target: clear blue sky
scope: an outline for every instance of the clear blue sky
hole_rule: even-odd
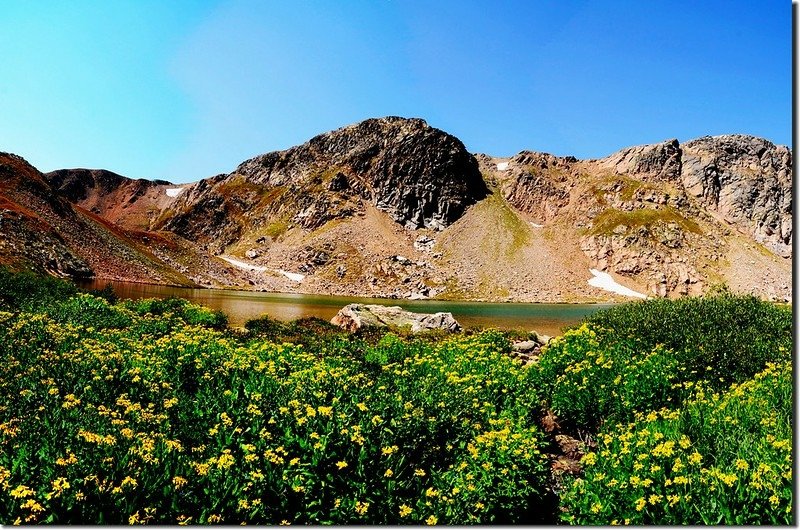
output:
[[[43,171],[66,167],[106,168],[128,176],[187,182],[233,169],[239,162],[254,155],[299,144],[317,134],[370,117],[389,115],[417,117],[460,138],[470,151],[506,156],[528,149],[586,158],[603,156],[626,146],[675,138],[686,140],[707,134],[750,133],[781,144],[791,144],[791,4],[785,0],[665,1],[472,1],[462,0],[278,1],[55,1],[4,0],[0,9],[0,150],[20,154]]]

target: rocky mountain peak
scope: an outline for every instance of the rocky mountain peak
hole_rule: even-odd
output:
[[[681,164],[681,147],[677,139],[672,139],[659,143],[629,147],[598,161],[598,167],[617,174],[625,174],[636,175],[644,180],[657,181],[676,181],[680,178]]]
[[[337,187],[348,186],[354,192],[388,213],[397,222],[411,228],[444,228],[459,218],[467,207],[483,197],[487,191],[475,159],[457,138],[429,125],[422,119],[391,116],[367,120],[316,136],[304,144],[284,151],[265,154],[244,162],[233,172],[257,183],[274,186],[300,184],[321,172],[329,172],[338,179]]]
[[[242,162],[233,173],[196,184],[183,195],[174,207],[179,212],[164,223],[165,228],[196,240],[224,245],[258,226],[272,227],[266,231],[273,233],[298,225],[307,230],[313,230],[332,220],[363,214],[368,203],[385,212],[396,222],[410,229],[429,228],[441,230],[459,219],[466,209],[488,193],[476,160],[457,138],[431,126],[421,119],[394,117],[370,119],[316,136],[303,144],[286,150],[267,153]]]

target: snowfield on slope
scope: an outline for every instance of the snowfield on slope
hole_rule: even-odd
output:
[[[180,187],[181,188],[167,188],[165,191],[168,197],[177,197],[183,190],[184,192],[184,188]]]
[[[266,267],[249,264],[231,257],[225,256],[217,256],[240,269],[263,272],[271,269]],[[299,283],[305,278],[305,275],[286,271],[279,269],[274,270],[283,275],[289,279]]]
[[[589,285],[625,296],[647,299],[647,295],[638,292],[624,286],[615,281],[609,274],[595,269],[590,269],[590,273],[594,276],[587,281]]]

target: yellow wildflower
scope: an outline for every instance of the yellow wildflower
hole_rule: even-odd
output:
[[[28,499],[26,502],[21,505],[22,508],[30,510],[33,513],[40,513],[44,511],[44,509],[36,500],[32,499]]]
[[[53,491],[57,497],[62,494],[65,490],[70,489],[70,484],[65,477],[60,477],[52,481],[52,485]]]

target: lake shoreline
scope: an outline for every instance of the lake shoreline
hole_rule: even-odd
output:
[[[391,301],[438,302],[507,304],[547,304],[570,305],[614,305],[636,300],[612,301],[599,301],[595,299],[588,299],[584,301],[567,300],[553,301],[528,301],[503,299],[471,298],[463,298],[433,297],[414,299],[409,298],[373,296],[367,294],[359,295],[345,295],[325,293],[308,293],[293,291],[247,289],[242,286],[221,285],[216,287],[197,284],[192,286],[169,283],[160,283],[132,280],[120,280],[101,278],[91,279],[70,279],[70,281],[80,288],[90,290],[97,289],[96,284],[133,284],[145,286],[162,287],[191,290],[226,291],[275,295],[321,296]]]
[[[102,289],[110,284],[117,297],[125,299],[158,298],[179,297],[223,312],[228,316],[231,327],[242,327],[246,321],[266,315],[277,320],[288,321],[308,317],[314,317],[329,320],[343,307],[351,303],[399,306],[408,311],[422,313],[450,312],[463,327],[470,327],[532,330],[549,335],[560,335],[564,328],[579,324],[583,318],[599,310],[616,305],[605,303],[570,303],[524,302],[429,299],[419,300],[294,293],[279,293],[232,289],[196,288],[134,282],[119,282],[101,279],[88,282],[75,282],[80,288],[89,290]]]

